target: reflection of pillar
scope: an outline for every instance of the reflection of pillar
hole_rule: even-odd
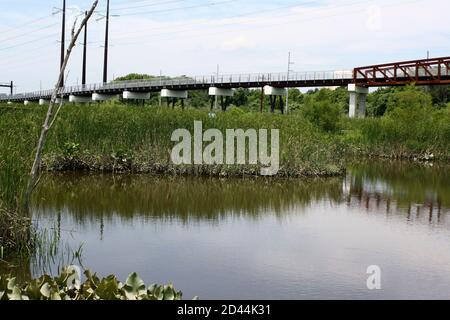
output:
[[[103,241],[104,235],[104,222],[103,213],[101,214],[100,227],[100,240]]]

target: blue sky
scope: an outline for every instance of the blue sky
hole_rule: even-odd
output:
[[[323,0],[284,1],[250,0],[111,0],[111,23],[110,78],[132,72],[157,74],[161,71],[169,75],[208,75],[214,72],[218,63],[223,74],[237,73],[285,72],[287,65],[287,52],[292,51],[295,71],[345,70],[361,65],[425,57],[428,49],[432,56],[448,56],[450,52],[450,29],[447,25],[447,14],[450,10],[449,0],[341,0],[337,1]],[[59,61],[60,15],[55,8],[61,7],[62,0],[0,0],[0,82],[15,80],[18,91],[33,91],[52,87],[56,79]],[[88,45],[88,82],[95,83],[102,80],[102,45],[104,34],[104,20],[96,21],[104,11],[106,0],[100,0],[97,16],[90,22]],[[81,44],[75,48],[69,68],[68,84],[79,83],[81,76]],[[91,0],[67,0],[69,17],[67,29],[69,29],[74,17],[89,6]]]

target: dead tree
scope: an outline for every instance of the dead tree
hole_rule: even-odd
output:
[[[65,71],[73,49],[81,32],[94,12],[98,4],[98,0],[94,0],[91,8],[80,24],[77,29],[77,21],[74,22],[72,29],[72,39],[67,49],[64,61],[61,67],[59,77],[52,94],[48,109],[37,146],[34,160],[30,175],[25,197],[25,206],[28,210],[32,193],[38,184],[40,179],[41,169],[42,155],[50,128],[53,126],[63,103],[64,88],[62,88],[62,83]],[[55,111],[56,98],[61,95],[61,101],[57,109]]]

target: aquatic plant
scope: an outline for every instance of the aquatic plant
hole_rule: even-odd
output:
[[[142,279],[135,273],[130,274],[124,283],[119,282],[115,276],[113,275],[101,279],[90,271],[85,271],[84,273],[86,280],[82,284],[76,267],[67,267],[56,277],[45,275],[31,281],[20,284],[16,280],[16,278],[9,276],[0,276],[0,300],[182,300],[182,292],[176,291],[173,285],[152,285],[147,287]]]

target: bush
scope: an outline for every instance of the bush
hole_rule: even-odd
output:
[[[329,101],[325,100],[326,101],[313,101],[305,104],[302,109],[302,113],[305,118],[323,130],[327,132],[334,132],[338,130],[341,116],[341,110],[340,106]]]

